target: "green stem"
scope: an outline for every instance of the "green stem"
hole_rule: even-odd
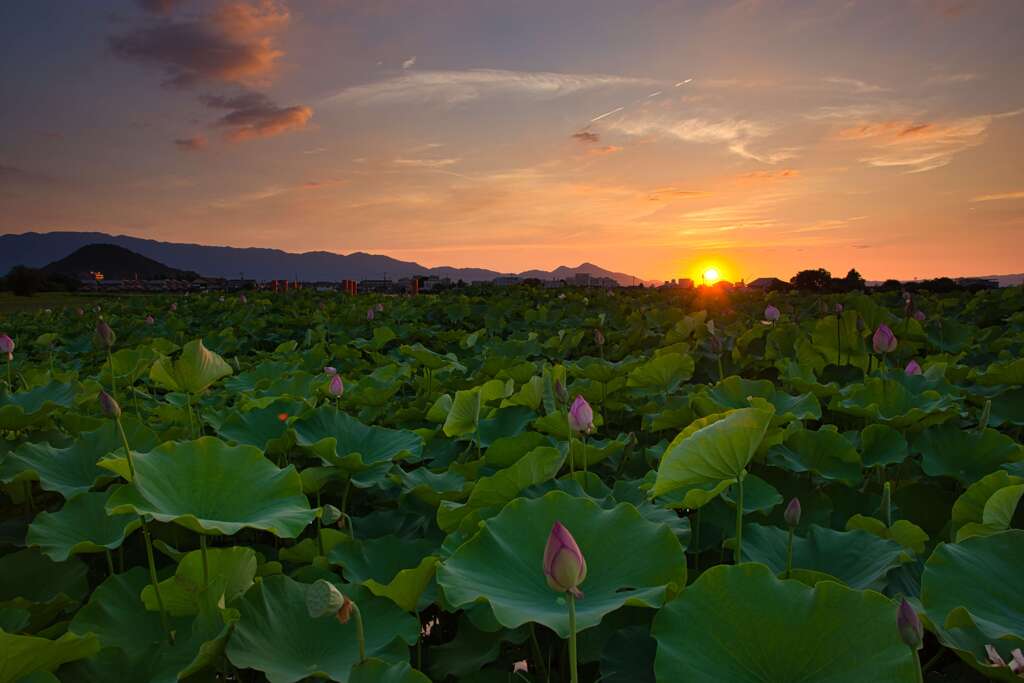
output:
[[[719,378],[719,381],[722,381],[724,378],[724,372],[721,353],[717,354],[717,362]]]
[[[189,423],[189,428],[194,435],[195,431],[195,427],[194,423],[193,412],[191,402],[191,396],[189,393],[187,396],[187,404]]]
[[[917,683],[923,683],[924,679],[921,665],[919,655],[917,649],[911,648],[912,655],[915,665],[916,679]]]
[[[11,358],[9,357],[7,361],[8,386],[8,390],[12,393],[16,392],[15,391],[15,386],[13,382],[13,371],[12,367],[13,363]]]
[[[742,529],[743,507],[743,479],[745,474],[745,470],[740,473],[737,485],[736,509],[736,535],[735,560],[735,564],[741,563],[742,549]]]
[[[111,394],[115,401],[117,400],[117,390],[116,381],[112,359],[111,348],[108,345],[107,350],[108,363],[109,367],[111,376]]]
[[[202,560],[204,585],[204,589],[209,587],[209,572],[208,559],[206,535],[201,533],[200,536],[200,545]]]
[[[569,655],[570,677],[571,683],[578,683],[577,658],[576,618],[575,597],[571,592],[567,592],[569,616],[569,628],[570,632],[569,639]]]
[[[841,363],[841,318],[840,314],[837,314],[837,368]]]
[[[320,519],[319,515],[316,519],[316,536],[318,552],[318,556],[325,556],[324,543],[323,544],[321,517]],[[316,496],[316,504],[319,509],[321,506],[321,500],[320,491],[317,489]]]
[[[588,472],[587,462],[586,441],[586,436],[583,434],[581,434],[582,456],[583,463],[584,483],[584,488],[586,485],[586,476]]]
[[[791,526],[789,530],[787,552],[787,565],[784,578],[788,580],[791,576],[792,568],[792,554],[794,535],[794,530]]]
[[[108,548],[105,552],[107,563],[109,576],[112,576],[116,573],[115,570],[112,554]]]
[[[569,457],[570,473],[571,477],[575,473],[574,464],[573,441],[573,432],[569,418],[569,414],[567,410],[566,416],[568,447]]]
[[[533,658],[539,670],[538,673],[545,671],[545,663],[542,657],[540,646],[536,634],[534,622],[530,622],[530,627],[531,647]]]
[[[356,632],[359,652],[359,663],[361,664],[366,661],[364,628],[361,612],[358,606],[353,602],[352,604],[355,621]]]

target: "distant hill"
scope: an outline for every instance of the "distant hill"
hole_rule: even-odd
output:
[[[68,276],[78,278],[86,277],[93,272],[102,272],[106,280],[138,279],[142,280],[171,279],[191,280],[200,276],[195,272],[176,269],[120,246],[109,244],[90,244],[80,248],[65,257],[47,264],[41,270],[47,274]]]
[[[416,275],[434,275],[468,282],[487,281],[508,274],[487,269],[443,267],[429,268],[414,262],[403,261],[386,256],[357,252],[346,255],[322,251],[291,253],[275,249],[226,247],[164,242],[127,236],[92,232],[59,232],[41,233],[30,232],[0,236],[0,275],[16,265],[39,267],[64,258],[81,248],[93,244],[116,245],[175,269],[197,272],[207,277],[244,278],[261,280],[282,279],[298,279],[304,281],[338,281],[342,279],[395,279]],[[532,270],[518,275],[543,279],[560,279],[581,273],[614,278],[622,285],[657,283],[622,273],[614,273],[587,262],[575,268],[561,266],[553,271]]]

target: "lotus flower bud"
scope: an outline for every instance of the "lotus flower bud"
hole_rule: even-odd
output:
[[[709,337],[709,347],[712,353],[717,355],[722,353],[723,347],[721,340],[717,335],[713,335]]]
[[[332,375],[336,375],[337,374],[337,370],[335,367],[331,366],[325,366],[323,369],[324,373],[330,376]]]
[[[835,312],[837,315],[841,315],[844,311],[844,307],[842,303],[836,303],[835,306]]]
[[[247,298],[245,294],[244,293],[240,293],[239,298],[239,303],[244,304],[248,303],[247,302]]]
[[[112,329],[106,321],[101,320],[97,323],[96,330],[96,334],[107,348],[111,348],[116,340],[116,335]]]
[[[341,376],[337,374],[331,375],[331,377],[328,388],[331,394],[336,397],[342,396],[344,392],[344,385]]]
[[[145,323],[150,326],[154,325],[155,324],[155,320],[153,316],[151,315],[147,315],[145,319]]]
[[[600,329],[594,329],[594,339],[597,346],[603,346],[605,343],[605,337],[603,333]]]
[[[545,577],[550,588],[559,592],[570,592],[577,598],[582,597],[582,593],[577,587],[586,579],[587,569],[586,561],[575,540],[569,531],[560,522],[556,521],[551,530],[545,549],[543,559]]]
[[[917,361],[912,359],[905,367],[905,374],[909,376],[914,375],[921,375],[923,371],[921,367]]]
[[[351,615],[353,605],[350,599],[339,591],[335,585],[324,579],[320,579],[308,586],[306,593],[306,605],[310,617],[315,619],[331,614],[335,614],[341,624],[347,623]]]
[[[919,309],[914,312],[913,317],[916,321],[923,322],[926,318],[925,313]]]
[[[556,379],[554,383],[553,391],[556,401],[561,404],[564,404],[568,402],[568,393],[564,384],[560,379]]]
[[[893,352],[897,347],[897,340],[891,329],[886,324],[880,324],[874,333],[872,340],[873,348],[875,352],[880,354]]]
[[[799,525],[801,517],[802,509],[799,499],[794,497],[788,504],[784,512],[784,519],[787,525],[791,528],[795,528]]]
[[[339,508],[329,504],[322,505],[321,521],[324,525],[331,526],[335,524],[341,518],[342,514]]]
[[[78,317],[80,317],[84,316],[84,311],[81,307],[77,307],[75,312]]]
[[[377,303],[376,306],[376,311],[379,312],[383,312],[384,310],[384,305],[381,303]]]
[[[172,303],[170,306],[170,310],[173,312],[177,311],[177,303],[173,302]]]
[[[584,433],[588,433],[593,430],[593,411],[590,405],[582,395],[577,395],[569,410],[568,419],[571,429],[576,432]]]
[[[779,320],[781,313],[779,309],[773,305],[768,305],[764,311],[764,319],[770,322],[775,322]]]
[[[920,650],[923,640],[923,628],[920,620],[916,612],[910,604],[903,598],[898,610],[897,621],[898,629],[902,640],[909,647],[915,650]]]
[[[9,361],[13,359],[13,352],[15,348],[15,344],[12,338],[6,334],[2,334],[0,337],[0,354],[6,354],[7,358]]]
[[[122,411],[116,400],[104,391],[101,390],[98,397],[101,411],[108,418],[116,419],[120,417]]]
[[[367,311],[366,316],[367,321],[373,321],[375,316],[374,308],[370,307]]]

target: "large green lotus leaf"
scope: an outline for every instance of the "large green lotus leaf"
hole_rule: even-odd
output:
[[[507,467],[513,464],[529,452],[542,445],[550,445],[550,439],[544,435],[534,432],[523,432],[516,435],[499,438],[493,441],[484,453],[484,460],[487,465],[500,468]]]
[[[772,423],[776,425],[794,420],[821,419],[821,407],[816,397],[812,394],[793,396],[777,391],[774,384],[767,380],[750,380],[734,375],[722,380],[712,387],[701,391],[693,396],[693,405],[698,414],[705,416],[729,410],[746,408],[752,405],[749,399],[755,397],[764,399],[775,407],[775,414]]]
[[[1024,388],[1018,388],[1000,393],[992,398],[989,426],[998,427],[1005,425],[1024,426]]]
[[[26,429],[44,420],[49,414],[58,409],[71,407],[75,397],[75,391],[72,385],[59,382],[55,380],[46,385],[15,393],[0,390],[0,431],[10,430],[15,431]]]
[[[254,585],[237,605],[241,616],[227,647],[227,656],[236,667],[262,670],[271,683],[292,683],[313,676],[346,683],[358,656],[354,618],[342,625],[333,615],[311,619],[306,608],[306,585],[285,576],[271,576]],[[360,607],[364,623],[367,655],[392,663],[408,659],[407,646],[416,642],[420,631],[416,619],[404,613],[388,600],[373,596],[364,590],[347,586],[338,587]]]
[[[609,383],[618,377],[626,375],[642,361],[635,359],[629,358],[616,362],[609,361],[602,358],[587,356],[573,362],[565,362],[565,368],[575,376],[581,376],[594,382]]]
[[[744,487],[743,504],[744,514],[759,512],[767,515],[778,505],[784,502],[783,497],[775,487],[753,474],[749,474],[744,477]],[[722,499],[727,502],[735,509],[735,495],[737,488],[734,484],[722,494]]]
[[[265,361],[244,372],[226,379],[223,384],[225,388],[234,393],[254,392],[260,389],[264,389],[277,379],[293,372],[297,369],[292,364],[279,361]]]
[[[363,540],[350,539],[335,545],[328,555],[329,561],[343,567],[345,579],[352,583],[364,583],[370,580],[385,584],[390,582],[400,571],[416,567],[424,558],[437,550],[437,544],[425,539],[405,539],[392,535]]]
[[[47,625],[66,608],[83,599],[88,592],[87,567],[82,561],[73,558],[62,562],[54,562],[34,547],[11,553],[0,557],[0,606],[29,610],[32,619],[28,629],[33,632]]]
[[[657,647],[657,643],[651,635],[649,625],[632,625],[616,630],[602,649],[600,661],[601,681],[608,683],[655,683],[654,663]]]
[[[207,551],[208,572],[210,583],[220,580],[217,589],[223,588],[220,598],[225,606],[229,606],[236,599],[246,592],[252,584],[257,571],[257,561],[255,551],[245,547],[211,548]],[[203,598],[202,593],[205,587],[201,551],[188,552],[178,564],[174,576],[160,582],[160,593],[167,612],[174,616],[192,616],[199,613]],[[152,586],[147,584],[140,594],[147,610],[157,611],[159,607]]]
[[[758,408],[743,408],[726,413],[713,421],[705,419],[695,431],[689,428],[680,433],[669,445],[661,459],[652,495],[659,496],[677,489],[710,486],[714,487],[701,502],[705,502],[738,480],[761,443],[773,416],[772,412]]]
[[[629,434],[621,434],[614,439],[603,440],[595,438],[587,438],[585,443],[574,435],[572,447],[572,455],[575,470],[581,470],[585,461],[588,468],[621,453],[629,443]],[[567,455],[569,452],[568,443],[558,443],[560,450],[564,449]]]
[[[951,528],[955,532],[957,543],[970,536],[995,533],[1008,529],[1013,514],[1020,497],[1021,485],[1024,485],[1024,478],[1015,476],[1004,470],[997,470],[969,486],[953,505]],[[990,527],[986,522],[986,513],[989,520],[995,523]]]
[[[60,510],[54,513],[40,512],[30,525],[26,540],[29,545],[38,546],[44,554],[59,562],[79,553],[95,553],[118,548],[129,534],[141,525],[138,516],[132,514],[108,515],[105,508],[112,491],[88,492],[67,501]]]
[[[922,427],[943,422],[959,413],[959,400],[951,395],[930,389],[914,392],[903,383],[895,380],[869,376],[861,383],[854,383],[846,386],[831,400],[830,407],[833,411],[862,417],[900,429]]]
[[[450,365],[457,369],[464,370],[464,367],[458,363],[457,357],[451,353],[444,355],[439,354],[426,348],[420,343],[416,343],[412,345],[403,345],[399,347],[399,352],[412,358],[420,364],[431,370],[437,370]]]
[[[998,470],[1003,464],[1024,460],[1024,448],[1010,437],[990,428],[982,431],[961,429],[950,423],[924,430],[913,443],[914,449],[922,453],[922,470],[931,477],[947,476],[969,485]]]
[[[695,364],[692,356],[678,353],[667,353],[656,357],[636,368],[630,373],[627,382],[627,386],[662,395],[667,395],[677,390],[681,384],[692,377],[695,368]]]
[[[426,592],[435,576],[439,560],[437,556],[432,555],[423,558],[417,566],[399,570],[389,582],[383,583],[370,578],[362,584],[375,595],[388,598],[405,611],[412,612],[426,607],[431,601],[425,595],[434,595]]]
[[[286,454],[294,443],[286,417],[283,421],[280,417],[297,414],[303,407],[298,401],[278,400],[263,408],[244,412],[235,410],[230,412],[226,419],[217,427],[217,433],[222,438],[236,443],[255,446],[271,454]]]
[[[900,544],[860,530],[843,532],[812,525],[805,536],[795,536],[793,543],[793,569],[809,570],[830,575],[854,589],[864,589],[879,586],[888,571],[898,564],[904,551]],[[785,572],[788,542],[788,529],[747,523],[743,532],[743,560],[765,564],[778,574]]]
[[[1024,358],[1014,358],[1016,359],[995,362],[989,365],[985,371],[981,372],[974,370],[971,374],[971,379],[978,384],[984,386],[1013,385],[1019,386],[1024,384]]]
[[[431,647],[429,663],[430,674],[434,680],[441,681],[450,676],[462,681],[499,657],[504,642],[522,643],[530,636],[526,626],[515,630],[502,629],[500,625],[493,621],[493,616],[489,614],[490,622],[484,631],[484,625],[478,626],[469,616],[486,610],[485,605],[483,610],[471,609],[462,613],[458,618],[456,634],[453,639],[439,646]]]
[[[861,457],[853,445],[832,426],[828,425],[816,431],[800,428],[787,435],[783,444],[771,446],[768,452],[768,460],[770,464],[798,473],[812,472],[825,479],[841,481],[852,485],[860,481],[862,474]]]
[[[897,606],[880,593],[853,590],[828,580],[810,587],[798,581],[779,581],[768,568],[758,564],[743,564],[735,566],[720,565],[704,572],[696,582],[658,612],[651,631],[658,643],[655,665],[656,679],[661,683],[684,681],[691,683],[860,683],[875,681],[914,683],[917,679],[916,654],[903,643],[896,627]]]
[[[868,367],[869,353],[861,332],[858,328],[858,310],[845,310],[839,319],[834,315],[823,317],[817,321],[811,338],[814,350],[823,356],[825,363],[838,365],[841,357],[842,363],[854,366],[863,370]]]
[[[46,443],[24,443],[3,462],[3,471],[15,470],[34,473],[44,490],[55,491],[69,499],[87,491],[98,482],[112,478],[111,473],[97,464],[101,459],[111,454],[123,454],[123,445],[115,422],[107,421],[98,429],[80,434],[67,448],[58,448]],[[147,450],[159,444],[157,436],[149,429],[133,418],[124,416],[122,422],[132,450]]]
[[[519,434],[538,416],[533,410],[527,407],[519,405],[512,405],[494,410],[488,417],[480,419],[478,424],[477,437],[482,448],[488,448],[493,442],[505,437],[511,437]]]
[[[443,500],[437,511],[437,523],[442,530],[449,533],[458,527],[468,515],[489,508],[497,510],[520,494],[524,489],[554,478],[563,466],[565,456],[558,449],[542,446],[528,453],[512,465],[490,476],[481,478],[475,483],[467,501],[462,504]]]
[[[539,411],[544,398],[544,380],[542,376],[537,375],[529,377],[526,381],[521,383],[519,391],[508,398],[501,401],[500,407],[521,406],[529,409],[534,412]],[[536,368],[532,363],[525,363],[522,367],[532,374]]]
[[[446,436],[451,437],[462,436],[475,433],[479,422],[482,402],[480,387],[457,391],[443,426],[443,431]]]
[[[943,644],[954,649],[970,664],[992,678],[996,672],[988,666],[985,644],[994,644],[1007,660],[1010,649],[1024,647],[1024,605],[1020,598],[1020,575],[1024,560],[1024,531],[1015,529],[993,535],[968,538],[961,543],[938,545],[926,563],[922,579],[921,601],[929,627]],[[1002,680],[1015,680],[1007,675]]]
[[[162,357],[153,364],[150,373],[150,378],[159,385],[171,391],[180,391],[194,395],[201,393],[216,381],[233,373],[231,366],[219,355],[205,347],[201,339],[196,339],[185,344],[179,357],[173,361],[168,357]]]
[[[31,614],[27,609],[11,607],[0,608],[0,629],[9,633],[16,633],[21,631],[28,627],[31,618]]]
[[[298,446],[305,448],[323,460],[350,473],[355,473],[377,464],[404,459],[420,459],[423,448],[423,439],[416,432],[365,425],[357,419],[330,406],[322,406],[307,417],[297,420],[293,426]]]
[[[862,463],[864,467],[871,467],[902,463],[909,454],[908,444],[901,432],[887,425],[881,424],[870,424],[862,430],[859,437]]]
[[[99,651],[101,645],[95,635],[87,634],[83,636],[67,633],[55,640],[26,635],[13,635],[0,630],[0,683],[17,683],[38,672],[51,672],[65,663],[89,657]]]
[[[421,672],[412,668],[407,662],[386,663],[382,660],[368,657],[364,662],[358,663],[352,668],[348,683],[430,683],[430,679]]]
[[[249,446],[229,446],[215,437],[203,437],[195,441],[166,443],[149,452],[135,455],[136,478],[133,482],[117,490],[108,501],[107,510],[112,514],[131,512],[149,515],[161,522],[175,522],[198,533],[231,535],[246,527],[267,531],[284,538],[295,538],[316,516],[303,493],[301,479],[292,465],[281,470],[264,457],[259,449]]]
[[[436,508],[442,500],[451,500],[464,498],[464,490],[466,486],[466,478],[457,472],[447,471],[439,473],[432,471],[425,467],[420,467],[410,472],[398,468],[392,476],[402,483],[403,489],[416,498],[429,504],[431,508]]]
[[[895,541],[905,548],[919,555],[924,553],[926,544],[929,539],[928,534],[918,526],[908,520],[902,519],[894,521],[891,527],[887,527],[884,522],[876,518],[857,514],[847,520],[846,531],[862,530],[884,539]]]
[[[686,584],[686,562],[682,546],[667,526],[646,521],[634,507],[626,502],[611,509],[602,509],[592,500],[573,497],[558,490],[536,499],[517,499],[507,504],[500,514],[484,523],[481,529],[438,568],[437,580],[452,608],[463,608],[479,601],[488,601],[498,623],[512,629],[531,621],[550,627],[562,638],[569,637],[568,616],[565,597],[548,587],[543,570],[544,547],[554,522],[559,521],[569,529],[587,560],[588,574],[581,587],[586,596],[577,601],[577,629],[583,630],[599,624],[604,616],[626,605],[658,608],[669,596]]]

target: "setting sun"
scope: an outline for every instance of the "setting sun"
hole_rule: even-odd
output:
[[[720,278],[720,274],[717,268],[713,267],[709,267],[703,271],[702,276],[704,284],[710,285],[716,283]]]

